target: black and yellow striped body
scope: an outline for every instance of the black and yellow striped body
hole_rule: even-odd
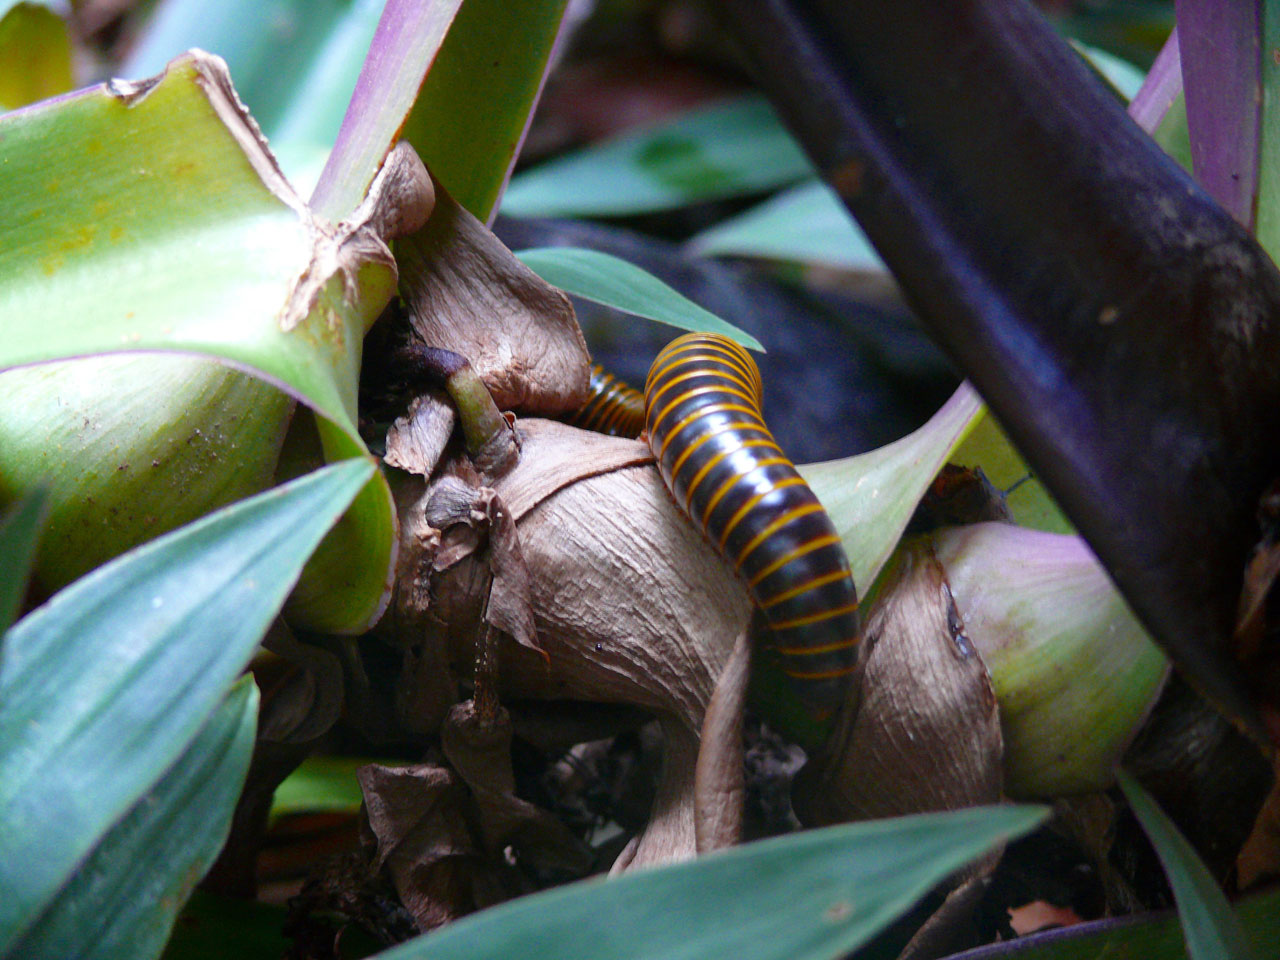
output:
[[[689,334],[676,339],[661,352],[650,369],[644,394],[647,436],[666,485],[677,502],[745,581],[755,602],[768,621],[784,672],[801,685],[803,697],[821,714],[829,713],[839,702],[857,663],[860,634],[857,595],[839,536],[815,495],[774,441],[761,416],[761,381],[757,366],[741,345],[712,334]]]
[[[600,365],[592,365],[589,385],[589,398],[576,412],[566,418],[566,422],[579,427],[608,435],[634,438],[639,436],[644,426],[644,399],[638,391],[604,371]]]

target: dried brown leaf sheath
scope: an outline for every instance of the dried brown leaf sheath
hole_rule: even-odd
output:
[[[965,636],[941,566],[928,547],[905,551],[880,604],[868,620],[866,634],[870,647],[859,710],[842,714],[838,728],[797,786],[798,811],[807,823],[823,824],[999,802],[1002,790],[1002,736],[995,694],[982,659]]]
[[[555,415],[577,409],[587,398],[590,359],[569,299],[522,264],[486,227],[457,204],[436,183],[434,211],[424,228],[396,243],[402,295],[409,306],[414,333],[425,345],[452,351],[466,358],[490,391],[499,408],[535,415]]]
[[[452,460],[429,485],[409,476],[401,486],[402,563],[392,628],[420,666],[411,673],[420,689],[404,691],[400,700],[419,714],[405,720],[429,730],[443,718],[441,671],[468,677],[487,638],[492,638],[503,696],[623,703],[650,709],[663,723],[667,746],[666,768],[649,831],[625,857],[632,865],[692,855],[695,849],[695,776],[702,723],[718,679],[752,616],[746,589],[674,505],[642,443],[593,434],[550,421],[522,420],[516,424],[522,447],[519,463],[488,489],[465,461]],[[724,811],[699,825],[714,844],[728,834],[714,820],[734,814],[719,796],[700,806]],[[530,615],[536,641],[515,642],[507,631]],[[493,536],[507,518],[515,520],[518,537]],[[733,789],[723,777],[703,777],[708,790]],[[720,722],[715,729],[733,731],[733,722]],[[717,751],[740,749],[738,745],[717,745]]]

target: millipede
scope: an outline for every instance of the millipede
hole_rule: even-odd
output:
[[[579,409],[565,420],[572,425],[608,435],[635,438],[642,432],[644,424],[644,397],[635,389],[608,373],[599,365],[592,365],[590,378],[588,399]]]
[[[658,355],[650,369],[644,392],[645,430],[664,483],[677,503],[742,578],[769,626],[782,671],[800,685],[803,698],[820,717],[833,711],[845,694],[847,679],[857,668],[861,635],[857,594],[838,533],[814,493],[776,443],[763,421],[759,369],[743,347],[730,339],[714,334],[687,334],[673,341]]]

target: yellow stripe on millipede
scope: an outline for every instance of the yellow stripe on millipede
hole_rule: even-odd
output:
[[[721,482],[720,486],[716,488],[705,508],[700,523],[702,529],[707,530],[710,537],[711,533],[708,529],[710,515],[719,503],[736,485],[748,473],[755,469],[754,465],[747,470],[734,473]],[[783,462],[790,463],[783,457]],[[756,500],[761,499],[757,496]]]
[[[773,647],[777,653],[788,656],[800,656],[819,655],[856,647],[860,642],[860,638],[855,636],[830,643],[811,647]]]
[[[844,570],[837,570],[818,577],[812,578],[790,589],[761,601],[761,609],[767,609],[802,594],[848,577],[849,573]]]
[[[737,412],[755,416],[755,412],[753,408],[737,404],[724,403],[726,404],[709,404],[688,414],[666,431],[666,436],[655,455],[660,462],[665,456],[667,448],[672,441],[684,428],[698,419],[711,413],[728,412]],[[656,426],[656,421],[650,419],[650,431],[652,435]]]
[[[761,439],[743,442],[738,448],[724,450],[708,460],[697,472],[690,481],[686,494],[685,510],[689,512],[695,491],[711,470],[730,456],[748,447],[770,447],[778,451],[779,457],[764,458],[753,462],[751,470],[764,466],[790,463],[770,439]],[[736,472],[730,479],[734,482],[746,473]],[[678,482],[678,475],[673,468],[672,474],[673,482]]]
[[[782,622],[770,622],[770,627],[775,631],[803,626],[834,618],[846,614],[856,612],[858,608],[857,602],[847,606],[828,610]]]
[[[793,679],[810,680],[834,679],[852,674],[857,668],[857,663],[846,667],[825,671],[808,672],[792,671],[783,667],[782,672]]]
[[[753,590],[760,582],[783,566],[798,558],[821,548],[840,542],[840,536],[833,534],[818,537],[802,544],[793,550],[788,551],[755,575],[748,583],[748,588]],[[748,551],[744,549],[738,562],[739,568]],[[811,507],[814,505],[805,505]]]
[[[728,357],[740,367],[742,371],[758,384],[760,381],[758,367],[745,348],[731,339],[718,335],[703,335],[699,342],[703,348],[714,350]]]
[[[723,551],[729,537],[736,526],[759,501],[781,488],[806,484],[803,479],[798,476],[787,478],[774,484],[768,489],[752,497],[737,510],[729,520],[719,540],[719,549]],[[783,457],[781,462],[791,463]],[[709,517],[709,510],[705,515]]]
[[[734,367],[748,380],[755,383],[759,394],[760,379],[757,365],[740,345],[724,338],[709,339],[705,338],[681,338],[664,348],[655,360],[647,384],[663,373],[675,362],[683,363],[697,359],[729,364]],[[699,355],[699,350],[713,351],[719,356]],[[664,365],[659,369],[658,364]]]
[[[678,372],[686,361],[675,361],[659,373],[657,379],[662,385],[653,392],[649,402],[650,406],[656,406],[663,395],[676,384],[692,379],[704,377],[714,377],[741,388],[743,398],[754,404],[758,404],[758,395],[750,383],[740,377],[722,370],[711,370],[701,366],[686,372]],[[677,375],[663,381],[668,369],[674,367]],[[738,392],[726,384],[720,388],[728,392]]]
[[[777,447],[767,429],[762,424],[737,421],[722,423],[704,433],[679,455],[671,468],[671,476],[677,477],[686,460],[703,444],[714,437],[730,431],[751,431],[763,433],[771,445]]]
[[[740,569],[747,556],[770,536],[782,527],[800,517],[822,511],[821,505],[815,502],[801,505],[784,512],[776,518],[745,545],[735,561],[735,572]],[[770,572],[781,564],[775,563],[769,568]],[[748,586],[755,586],[755,579]]]
[[[652,425],[656,428],[672,409],[682,403],[694,397],[706,394],[726,394],[738,397],[751,404],[751,398],[742,392],[731,387],[720,385],[707,385],[699,387],[692,387],[668,401],[666,405],[651,418]],[[748,408],[747,413],[753,413],[755,408]],[[649,409],[653,410],[653,402]],[[713,405],[708,403],[707,408]]]

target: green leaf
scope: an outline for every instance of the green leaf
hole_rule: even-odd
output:
[[[1117,779],[1132,809],[1155,848],[1174,893],[1190,960],[1249,960],[1255,956],[1238,918],[1215,881],[1193,848],[1180,833],[1172,822],[1135,778],[1122,769],[1117,769]]]
[[[406,139],[454,198],[481,220],[489,220],[521,144],[548,66],[566,0],[531,0],[515,6],[503,0],[453,0],[425,5],[414,0],[388,0],[336,143],[312,197],[313,208],[334,221],[346,216],[359,200],[398,135]]]
[[[262,164],[264,157],[218,117],[222,101],[216,64],[192,56],[174,62],[158,82],[138,94],[105,85],[0,118],[0,190],[7,197],[0,238],[0,368],[109,351],[152,350],[206,353],[268,375],[354,434],[357,361],[350,358],[350,338],[363,334],[363,320],[349,330],[325,313],[286,329],[279,319],[297,280],[313,259],[314,239],[307,219],[286,183]]]
[[[306,760],[280,784],[275,793],[271,808],[272,818],[303,812],[357,812],[362,802],[363,796],[356,778],[356,771],[361,767],[375,761],[365,758],[314,756]]]
[[[50,907],[8,956],[30,960],[146,958],[159,955],[180,908],[199,878],[209,870],[225,841],[253,750],[259,694],[251,678],[244,677],[234,687],[174,766],[105,836]]]
[[[764,192],[814,175],[813,167],[762,96],[748,96],[692,111],[674,121],[637,133],[632,133],[539,166],[514,178],[503,199],[502,212],[514,216],[620,216],[670,209],[705,200]]]
[[[40,539],[43,522],[47,509],[47,492],[42,488],[37,488],[7,510],[0,519],[0,633],[9,628],[19,611],[24,597],[30,570]],[[0,646],[0,658],[4,649]]]
[[[1259,3],[1260,29],[1253,48],[1260,60],[1260,90],[1255,87],[1254,94],[1259,100],[1257,153],[1256,236],[1262,245],[1273,258],[1280,255],[1280,174],[1276,169],[1280,162],[1280,106],[1276,105],[1280,92],[1280,64],[1276,60],[1275,52],[1280,42],[1280,1],[1266,0]]]
[[[411,112],[404,122],[402,137],[410,142],[431,171],[457,202],[482,221],[491,221],[528,126],[549,65],[567,0],[526,0],[516,5],[507,0],[467,0],[459,11],[424,82]]]
[[[1189,173],[1192,168],[1192,162],[1189,131],[1184,93],[1179,93],[1152,136],[1165,152]]]
[[[0,368],[115,351],[200,353],[256,374],[307,403],[330,423],[320,427],[331,460],[366,453],[356,427],[356,400],[362,336],[395,291],[394,267],[374,255],[344,258],[330,229],[317,224],[282,177],[248,121],[240,114],[224,70],[208,55],[191,54],[173,62],[162,77],[135,85],[116,81],[0,118],[0,189],[7,198],[0,224]],[[362,500],[363,512],[343,527],[356,538],[341,553],[357,583],[307,571],[314,610],[298,607],[295,615],[311,629],[351,632],[365,628],[385,604],[394,523],[389,489],[379,474]]]
[[[736,216],[723,221],[695,236],[688,244],[690,252],[703,256],[744,256],[822,264],[841,269],[860,271],[881,271],[886,269],[870,242],[831,188],[821,181],[815,180],[795,186]]]
[[[1043,807],[983,808],[834,827],[753,843],[676,866],[630,873],[616,879],[587,881],[521,899],[480,913],[379,955],[380,960],[473,960],[478,957],[573,958],[577,960],[674,960],[678,958],[731,957],[735,960],[834,960],[865,942],[947,875],[1004,840],[1027,833],[1045,818]]]
[[[314,173],[318,175],[329,150],[338,134],[384,6],[383,0],[347,0],[345,8],[329,26],[304,72],[294,75],[281,75],[277,70],[271,75],[275,83],[284,87],[288,96],[278,120],[265,129],[274,151],[279,155],[282,149],[292,154],[310,148],[319,161]],[[295,178],[301,192],[307,192]]]
[[[896,442],[866,453],[826,463],[799,465],[798,470],[813,489],[840,533],[859,595],[866,598],[878,574],[896,546],[919,501],[938,472],[982,414],[982,402],[966,382],[924,426]]]
[[[59,589],[123,552],[271,485],[286,427],[296,405],[274,386],[208,359],[182,355],[133,355],[88,357],[9,370],[0,374],[0,392],[8,399],[0,419],[0,502],[42,485],[49,491],[49,511],[34,577],[47,593]]]
[[[99,840],[178,758],[248,662],[306,559],[374,471],[369,461],[350,461],[322,470],[228,508],[122,556],[63,591],[8,631],[0,674],[0,949],[5,951],[28,929]]]
[[[66,92],[74,86],[72,62],[72,46],[65,22],[59,14],[42,3],[19,2],[0,4],[3,14],[0,18],[0,111],[9,110]]]
[[[547,282],[577,296],[639,316],[686,330],[721,333],[752,349],[763,351],[763,346],[756,339],[689,300],[647,272],[624,260],[593,250],[569,247],[546,247],[518,251],[517,257]]]

